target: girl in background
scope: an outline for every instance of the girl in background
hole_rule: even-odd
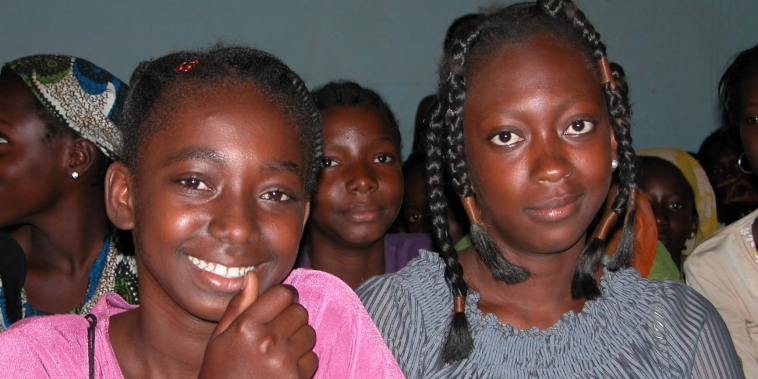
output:
[[[658,238],[665,245],[678,269],[681,270],[681,264],[692,251],[695,245],[711,234],[718,230],[718,224],[715,194],[706,174],[696,159],[686,152],[672,148],[643,149],[639,154],[642,166],[641,186],[651,204],[658,227]]]
[[[698,245],[683,265],[687,283],[711,301],[725,321],[742,362],[746,378],[758,378],[758,255],[754,237],[758,231],[758,211],[754,211],[723,229]],[[743,168],[758,167],[758,45],[740,53],[726,70],[719,83],[719,89],[725,133],[732,135],[739,133],[745,153],[740,158]]]
[[[390,108],[378,94],[355,83],[342,81],[327,84],[313,93],[324,123],[324,156],[311,214],[307,228],[307,241],[296,267],[307,267],[328,272],[340,278],[354,289],[370,277],[398,270],[418,255],[418,249],[431,249],[431,237],[426,234],[387,234],[398,215],[403,199],[404,187],[401,154],[401,141],[397,122]]]
[[[117,231],[107,217],[104,200],[104,174],[109,165],[122,154],[120,127],[123,121],[123,106],[129,87],[107,71],[84,59],[60,55],[38,55],[21,58],[5,64],[0,73],[0,230],[7,230],[22,248],[9,251],[0,251],[0,306],[2,310],[0,331],[24,317],[60,313],[88,314],[101,296],[110,291],[117,293],[129,303],[137,303],[137,267],[131,246],[131,236]]]

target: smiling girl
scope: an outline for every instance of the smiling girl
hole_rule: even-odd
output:
[[[115,294],[106,295],[85,318],[75,315],[30,319],[0,335],[0,367],[16,376],[89,377],[302,377],[401,377],[399,369],[354,293],[338,279],[324,273],[292,269],[309,208],[322,151],[321,120],[308,91],[299,77],[274,56],[256,50],[231,47],[202,52],[181,52],[140,64],[132,76],[132,90],[126,104],[127,132],[124,161],[113,164],[106,174],[106,201],[109,217],[119,228],[133,231],[140,277],[140,307],[129,306]]]
[[[441,68],[439,106],[433,109],[427,140],[427,177],[435,239],[441,248],[439,254],[424,252],[401,271],[369,280],[357,291],[408,378],[486,377],[551,378],[582,377],[740,377],[739,364],[722,319],[707,300],[679,282],[648,281],[627,267],[633,247],[636,176],[629,121],[631,112],[625,90],[614,83],[620,71],[611,69],[598,34],[580,10],[570,1],[541,1],[537,3],[522,3],[489,12],[477,25],[457,32],[454,52]],[[456,253],[448,232],[442,173],[446,169],[451,173],[453,188],[462,199],[471,223],[472,246]],[[597,272],[608,227],[625,211],[621,244],[606,268]],[[613,170],[619,170],[618,194],[610,211],[602,215],[598,232],[587,231],[609,192]]]

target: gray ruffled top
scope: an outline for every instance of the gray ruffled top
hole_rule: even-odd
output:
[[[568,312],[550,328],[521,330],[499,322],[495,315],[482,313],[476,305],[481,296],[471,290],[466,302],[466,311],[474,342],[474,350],[468,359],[450,364],[442,362],[443,349],[450,323],[453,304],[452,294],[444,279],[444,264],[437,254],[422,250],[419,256],[397,273],[374,277],[363,284],[357,292],[408,378],[688,378],[693,377],[742,378],[740,364],[724,323],[715,309],[705,298],[681,283],[673,281],[653,281],[642,278],[633,268],[614,272],[606,271],[601,280],[602,297],[587,302],[580,313]]]

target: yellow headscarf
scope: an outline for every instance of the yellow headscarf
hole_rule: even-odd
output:
[[[671,163],[677,167],[682,173],[689,184],[692,188],[695,196],[695,203],[699,218],[699,227],[694,238],[686,240],[685,246],[684,255],[688,255],[693,249],[695,245],[709,235],[718,230],[718,226],[715,195],[712,187],[703,168],[696,159],[686,152],[675,148],[654,148],[639,151],[636,155],[655,157],[662,159]]]

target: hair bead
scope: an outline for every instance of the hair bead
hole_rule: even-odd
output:
[[[610,65],[606,56],[604,56],[598,60],[598,64],[600,72],[601,80],[602,85],[609,82],[611,91],[617,87],[616,82],[611,70]]]
[[[454,299],[454,308],[453,313],[463,313],[465,310],[465,306],[466,296],[455,296]]]
[[[177,67],[177,70],[184,72],[191,70],[194,66],[200,62],[197,60],[193,60],[191,61],[183,61],[181,65]]]

